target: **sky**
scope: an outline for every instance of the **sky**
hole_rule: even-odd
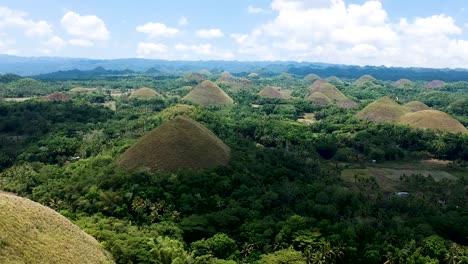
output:
[[[83,0],[78,1],[56,0],[0,0],[0,54],[9,54],[21,56],[50,56],[106,59],[117,58],[143,58],[177,60],[223,60],[256,61],[272,60],[320,62],[359,65],[450,68],[468,68],[468,0],[298,0],[242,0],[230,1],[208,0],[189,1],[177,0],[166,1],[158,0],[109,1]]]

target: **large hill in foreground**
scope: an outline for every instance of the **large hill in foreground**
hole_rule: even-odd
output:
[[[0,192],[0,263],[8,264],[9,263],[82,263],[112,263],[99,244],[95,239],[81,230],[63,216],[49,208],[27,199]]]

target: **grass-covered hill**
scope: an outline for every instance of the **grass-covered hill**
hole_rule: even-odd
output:
[[[30,200],[5,193],[0,192],[0,263],[6,264],[21,263],[29,263],[33,264],[52,263],[62,264],[75,263],[87,263],[91,264],[104,263],[114,263],[108,255],[94,238],[82,231],[75,225],[63,216],[51,209]]]
[[[162,96],[158,93],[152,89],[147,87],[143,87],[134,91],[130,94],[130,98],[146,99],[157,98],[161,98]]]
[[[437,110],[423,110],[412,113],[408,113],[401,117],[399,121],[400,123],[409,125],[413,127],[421,128],[438,130],[450,132],[455,133],[459,132],[466,133],[468,130],[458,121],[452,117],[448,114]]]
[[[356,114],[356,117],[360,119],[372,121],[377,122],[396,122],[404,115],[410,112],[410,110],[404,107],[388,97],[383,97],[375,101],[370,104]]]
[[[129,169],[148,169],[154,171],[175,171],[183,169],[202,169],[228,165],[230,157],[230,149],[217,137],[212,132],[202,125],[187,117],[179,116],[159,126],[147,134],[122,154],[119,159],[119,164]]]
[[[201,83],[191,90],[183,99],[199,105],[228,105],[233,103],[233,99],[227,94],[217,85],[213,81],[206,80]]]

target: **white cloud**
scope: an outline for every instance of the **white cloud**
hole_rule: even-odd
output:
[[[61,38],[57,36],[54,36],[52,37],[46,41],[42,43],[42,44],[46,46],[48,50],[56,50],[60,49],[66,45],[66,42]]]
[[[168,52],[168,47],[164,44],[159,43],[143,42],[138,43],[137,52],[138,57],[143,58],[165,58],[168,56],[164,53]]]
[[[256,14],[265,12],[265,10],[263,8],[255,7],[251,5],[249,5],[247,11],[249,12],[247,13]]]
[[[146,23],[146,24],[138,26],[137,26],[136,30],[139,32],[145,33],[149,35],[151,37],[169,37],[174,35],[178,33],[179,31],[178,29],[174,28],[167,27],[165,24],[159,23]]]
[[[2,39],[0,39],[0,54],[2,54],[15,55],[19,53],[17,49],[12,48],[12,46],[17,42],[13,39],[5,39],[2,35]]]
[[[360,4],[347,4],[342,0],[273,0],[270,7],[276,15],[273,19],[253,29],[250,33],[233,34],[229,35],[238,45],[237,51],[238,59],[249,60],[301,60],[364,65],[366,64],[396,66],[449,67],[468,67],[467,39],[462,37],[462,29],[452,17],[442,14],[412,19],[404,18],[395,23],[391,21],[381,1],[373,0],[368,0]]]
[[[205,39],[212,38],[219,38],[224,36],[224,33],[219,29],[202,29],[196,31],[196,36],[200,38],[207,38]]]
[[[94,43],[92,41],[85,39],[70,39],[68,42],[69,44],[73,46],[88,47],[94,46]]]
[[[91,41],[104,41],[110,38],[110,34],[103,20],[98,17],[94,15],[81,15],[71,11],[67,11],[63,17],[62,16],[61,24],[68,34],[81,39],[85,39]]]
[[[186,17],[182,17],[178,20],[178,24],[181,26],[186,26],[188,23],[188,19]]]
[[[6,7],[0,6],[0,27],[18,27],[23,28],[26,35],[30,37],[43,36],[47,36],[52,34],[52,26],[48,22],[43,20],[39,21],[35,21],[27,18],[28,14],[24,12],[16,10],[11,9]]]
[[[200,44],[192,45],[180,44],[176,44],[174,47],[178,53],[183,53],[183,59],[210,60],[218,59],[225,60],[233,59],[234,55],[230,50],[226,50],[220,49],[216,47],[211,44]]]

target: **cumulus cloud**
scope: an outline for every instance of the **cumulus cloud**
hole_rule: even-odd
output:
[[[188,19],[186,17],[182,17],[178,20],[178,24],[181,26],[186,26],[188,23]]]
[[[181,44],[177,44],[173,47],[177,52],[177,54],[182,54],[183,59],[198,60],[215,60],[219,59],[222,60],[226,60],[233,59],[234,55],[230,50],[220,49],[211,44],[199,44],[191,45]]]
[[[46,41],[41,44],[45,45],[48,49],[49,50],[56,50],[60,49],[66,45],[66,42],[61,38],[57,36],[54,36],[52,37]]]
[[[0,27],[19,27],[24,29],[25,35],[30,37],[43,36],[47,36],[52,34],[52,26],[48,22],[43,20],[37,21],[32,20],[27,18],[28,14],[24,12],[18,10],[14,10],[6,7],[0,6]]]
[[[251,5],[249,5],[247,11],[249,12],[247,13],[256,14],[265,12],[265,10],[263,8],[255,7]]]
[[[224,33],[219,29],[202,29],[196,31],[196,36],[200,38],[207,38],[205,39],[212,38],[219,38],[224,36]]]
[[[271,7],[276,17],[254,29],[249,33],[238,33],[229,35],[238,45],[237,53],[242,59],[257,60],[273,59],[280,60],[301,60],[364,65],[365,64],[397,66],[450,67],[468,67],[468,58],[466,46],[467,40],[462,38],[462,28],[458,26],[452,17],[442,14],[411,19],[403,18],[395,23],[391,21],[381,1],[371,0],[366,1],[361,4],[347,4],[342,0],[319,0],[315,1],[299,0],[272,0]]]
[[[138,43],[137,52],[138,57],[143,58],[167,58],[167,55],[164,53],[167,53],[168,49],[168,47],[164,44],[159,43],[143,42]]]
[[[71,45],[74,46],[85,47],[89,47],[94,46],[94,43],[92,41],[84,39],[71,39],[67,42]]]
[[[169,37],[174,35],[178,33],[179,31],[178,29],[169,27],[164,24],[160,23],[154,23],[150,22],[143,25],[137,26],[136,30],[139,32],[148,34],[151,37]]]
[[[94,15],[81,15],[72,11],[68,11],[61,19],[61,24],[68,34],[80,39],[84,39],[90,41],[104,41],[110,38],[110,34],[103,20],[98,17]]]

